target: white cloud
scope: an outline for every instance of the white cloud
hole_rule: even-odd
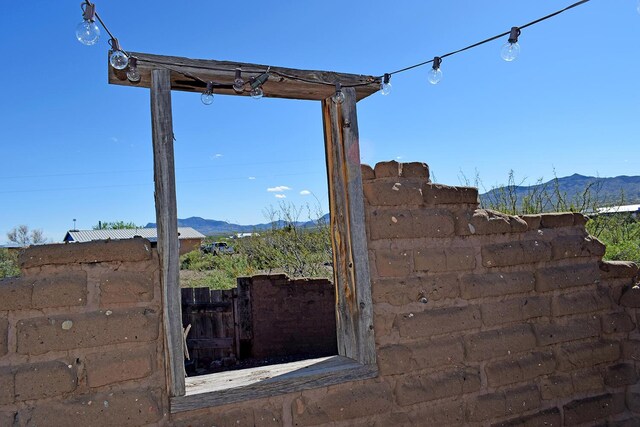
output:
[[[283,199],[286,198],[286,195],[282,194],[275,194],[275,197],[279,199]]]
[[[213,160],[220,158],[224,155],[223,154],[217,153],[209,157]]]
[[[110,140],[115,143],[118,143],[119,141],[119,139],[117,137],[113,136],[109,138],[111,139]]]
[[[300,190],[300,195],[307,196],[305,195],[309,195],[312,193],[308,190],[302,190],[301,192]]]
[[[250,180],[254,180],[257,178],[255,177],[251,176],[247,178]]]
[[[287,191],[292,189],[286,186],[275,186],[277,187],[273,187],[267,188],[268,193],[269,192],[282,192]]]

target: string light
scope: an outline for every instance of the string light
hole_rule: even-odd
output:
[[[213,90],[213,82],[207,82],[207,84],[205,92],[203,92],[201,96],[201,100],[204,105],[208,105],[212,104],[214,99]]]
[[[243,92],[243,88],[245,83],[241,76],[241,68],[237,68],[235,71],[235,77],[233,85],[233,88],[236,93],[241,93]]]
[[[390,74],[386,73],[383,77],[383,80],[380,86],[380,90],[381,94],[386,96],[387,95],[391,92],[392,86],[390,82]]]
[[[501,51],[501,55],[502,59],[508,62],[514,61],[518,56],[520,52],[520,46],[518,42],[518,38],[521,34],[521,30],[517,27],[512,27],[510,33],[509,38],[507,43],[503,45]]]
[[[134,82],[138,82],[141,80],[141,76],[138,70],[137,65],[137,59],[136,57],[132,57],[130,58],[129,59],[129,67],[126,74],[129,81]]]
[[[508,43],[502,47],[501,56],[507,61],[512,61],[516,59],[520,50],[518,40],[521,30],[556,16],[569,10],[587,3],[592,0],[581,0],[562,9],[518,27],[512,27],[510,31],[505,32],[457,50],[438,56],[433,59],[415,64],[383,75],[375,78],[374,82],[379,82],[382,95],[388,95],[391,90],[390,78],[393,74],[397,74],[432,63],[428,78],[430,83],[437,84],[442,78],[442,72],[440,66],[443,59],[509,35]],[[109,43],[112,49],[110,57],[110,63],[115,69],[122,70],[128,67],[127,76],[131,82],[135,82],[140,80],[139,72],[137,68],[137,58],[130,57],[120,46],[117,40],[109,30],[95,9],[95,5],[86,0],[81,5],[83,12],[83,22],[76,28],[76,37],[82,44],[91,45],[96,44],[101,31],[95,23],[94,18],[98,21],[110,36]],[[339,83],[306,79],[298,76],[287,74],[282,71],[272,71],[277,77],[306,82],[311,84],[336,85],[336,91],[332,98],[335,102],[340,103],[344,101],[344,95],[341,90],[343,86]],[[252,77],[250,81],[251,88],[250,93],[252,97],[258,99],[265,95],[262,86],[269,78],[270,66],[267,71],[256,77]],[[216,86],[232,89],[238,93],[244,92],[245,81],[241,78],[241,71],[238,67],[233,84],[216,84]],[[205,83],[202,79],[186,72],[172,69],[161,62],[148,59],[143,60],[148,63],[158,65],[189,78]],[[369,86],[371,81],[347,85],[343,87]],[[207,87],[213,88],[213,82],[207,82]],[[637,7],[638,13],[640,13],[640,0],[638,0]]]
[[[270,68],[264,73],[263,73],[257,77],[251,79],[251,89],[250,94],[253,99],[259,99],[264,96],[264,92],[262,86],[269,78],[269,72]]]
[[[98,26],[95,22],[95,4],[89,3],[81,3],[81,7],[83,11],[83,20],[76,28],[76,38],[82,44],[90,46],[95,44],[98,40],[100,36],[100,30]]]
[[[342,91],[342,87],[341,83],[337,82],[335,84],[335,93],[332,97],[333,102],[337,104],[342,104],[345,100],[345,96],[343,92]]]
[[[430,84],[436,85],[442,80],[443,74],[440,68],[442,58],[435,56],[432,62],[433,64],[431,69],[428,74],[428,80]]]

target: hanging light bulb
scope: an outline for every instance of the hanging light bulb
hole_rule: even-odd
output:
[[[345,96],[342,90],[341,84],[337,81],[335,84],[335,89],[336,89],[335,93],[332,97],[333,102],[337,104],[342,104],[345,100]]]
[[[434,85],[438,84],[442,80],[443,74],[440,67],[442,60],[441,58],[436,56],[433,60],[432,68],[429,72],[427,77],[429,82]]]
[[[386,73],[385,73],[383,79],[383,80],[380,86],[380,91],[382,95],[388,95],[391,91],[392,87],[390,81],[390,74]]]
[[[118,70],[122,70],[126,68],[130,59],[128,57],[121,48],[117,39],[113,38],[108,41],[112,49],[109,60],[112,67]]]
[[[269,71],[266,72],[260,75],[256,78],[251,78],[251,89],[250,93],[251,97],[255,99],[259,99],[264,96],[264,92],[262,86],[269,78]]]
[[[95,4],[86,2],[81,4],[81,7],[83,11],[83,20],[76,28],[76,38],[81,43],[88,46],[94,45],[98,41],[100,34],[100,30],[98,26],[95,22]]]
[[[244,85],[245,83],[241,76],[241,70],[242,69],[238,68],[235,71],[235,77],[233,85],[233,90],[237,93],[242,93],[243,91]]]
[[[138,82],[141,80],[141,76],[137,67],[137,58],[132,56],[129,60],[129,67],[127,71],[126,75],[129,81],[134,82]]]
[[[207,82],[207,84],[205,92],[203,92],[201,96],[201,100],[204,105],[211,105],[214,99],[213,88],[213,82]]]
[[[501,50],[501,55],[502,59],[508,62],[514,61],[518,56],[520,52],[520,46],[518,42],[518,38],[521,33],[520,29],[517,27],[512,27],[508,41],[506,44],[504,44]]]

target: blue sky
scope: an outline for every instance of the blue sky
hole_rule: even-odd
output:
[[[499,52],[503,39],[443,60],[443,80],[437,87],[426,83],[427,66],[393,76],[390,96],[375,94],[357,104],[363,164],[389,160],[427,162],[438,182],[459,186],[461,173],[473,178],[477,171],[487,189],[506,181],[509,170],[528,182],[576,173],[601,176],[638,175],[640,128],[640,54],[640,21],[635,0],[595,0],[522,32],[520,58],[509,64],[500,59]],[[80,1],[39,1],[3,3],[0,28],[5,65],[1,70],[4,84],[0,107],[3,136],[0,145],[0,243],[9,229],[20,224],[42,229],[52,241],[59,241],[77,218],[77,228],[89,228],[100,220],[123,220],[143,224],[154,220],[151,136],[148,90],[107,85],[107,37],[105,31],[97,45],[88,48],[75,41],[74,29],[81,20]],[[366,2],[325,1],[319,4],[299,1],[224,3],[190,0],[186,2],[134,2],[116,0],[95,2],[99,13],[126,50],[152,53],[374,75],[380,75],[452,51],[567,6],[571,1],[497,0]],[[265,222],[264,210],[283,201],[300,206],[307,203],[328,210],[320,103],[314,102],[216,96],[213,105],[203,106],[198,94],[173,92],[178,216],[198,216],[245,224]]]

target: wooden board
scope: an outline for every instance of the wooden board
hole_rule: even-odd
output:
[[[228,86],[214,89],[215,94],[248,96],[250,87],[246,84],[244,93],[238,94],[231,87],[235,77],[235,69],[241,67],[243,71],[242,77],[246,81],[263,73],[268,67],[264,65],[226,61],[194,59],[149,54],[145,53],[128,52],[138,58],[138,68],[142,79],[134,84],[126,78],[126,70],[116,70],[108,64],[108,73],[109,83],[114,84],[149,88],[151,84],[151,69],[161,69],[170,70],[171,89],[190,92],[205,92],[206,82],[210,81]],[[335,93],[335,83],[339,82],[344,86],[356,85],[356,99],[360,100],[378,91],[381,79],[373,76],[322,71],[302,70],[272,66],[269,80],[263,85],[265,97],[312,100],[323,100]]]
[[[151,100],[152,135],[154,162],[155,200],[158,241],[157,245],[161,266],[161,281],[163,292],[163,321],[170,374],[168,384],[170,396],[183,395],[185,391],[184,376],[184,342],[182,324],[179,277],[179,242],[178,237],[172,120],[170,75],[168,71],[160,69],[152,72]]]
[[[375,377],[377,373],[376,365],[362,365],[348,358],[336,356],[306,360],[298,362],[225,372],[189,378],[187,380],[187,392],[185,396],[170,398],[170,409],[173,413],[256,399],[335,384],[347,381],[352,381]]]
[[[330,98],[322,102],[326,154],[329,185],[330,218],[330,226],[332,237],[337,306],[336,310],[338,349],[339,354],[356,360],[365,365],[376,363],[372,300],[371,295],[368,256],[365,227],[364,205],[360,164],[359,140],[356,107],[356,94],[352,88],[344,88],[345,100],[342,104],[336,104]]]

